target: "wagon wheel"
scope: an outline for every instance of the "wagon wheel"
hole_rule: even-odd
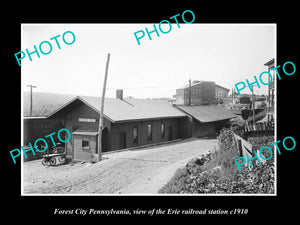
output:
[[[47,163],[44,157],[42,160],[42,165],[45,166],[47,165]]]
[[[46,166],[50,166],[50,159],[46,159],[45,162]]]
[[[57,158],[53,157],[49,160],[49,164],[52,166],[56,165],[56,159]]]
[[[59,156],[58,159],[59,162],[61,162],[65,161],[65,157],[63,156]]]

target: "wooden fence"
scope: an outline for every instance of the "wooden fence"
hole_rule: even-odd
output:
[[[247,124],[244,129],[245,132],[260,131],[274,131],[274,124],[270,122],[261,122],[259,123],[251,124]]]
[[[238,135],[234,133],[234,137],[235,143],[237,147],[239,152],[239,156],[241,157],[245,157],[246,159],[246,154],[253,156],[251,155],[253,155],[252,144],[247,141]]]
[[[239,152],[239,156],[242,157],[244,157],[247,162],[248,167],[250,167],[250,165],[247,159],[246,153],[247,154],[249,158],[255,157],[255,155],[254,150],[256,153],[257,156],[258,154],[258,157],[261,163],[264,163],[265,161],[259,155],[259,149],[257,149],[253,148],[253,145],[238,135],[234,133],[234,140]],[[251,162],[253,166],[256,166],[257,160],[255,159],[256,160],[252,160]]]
[[[247,139],[250,137],[263,136],[267,136],[274,135],[274,124],[270,122],[260,122],[262,123],[248,124],[246,125],[243,131],[243,138]]]

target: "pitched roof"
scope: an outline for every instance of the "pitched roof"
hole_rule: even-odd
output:
[[[229,92],[231,90],[229,89],[219,85],[215,84],[215,86],[220,88],[223,89],[224,89]]]
[[[210,105],[208,106],[175,106],[184,112],[191,116],[197,120],[201,122],[211,122],[216,121],[229,119],[237,116],[233,114],[222,107]]]
[[[191,83],[191,87],[201,84],[206,83],[216,83],[213,81],[204,81],[196,80]],[[184,89],[189,88],[189,84],[186,85],[178,89]]]
[[[108,119],[113,122],[123,122],[135,120],[156,119],[162,118],[181,117],[185,117],[185,114],[174,107],[170,105],[170,103],[165,100],[159,100],[137,99],[127,99],[121,100],[117,98],[105,98],[104,105],[104,116]],[[101,97],[78,96],[72,100],[55,111],[48,116],[50,117],[62,110],[71,104],[76,101],[81,101],[99,113],[101,109]]]
[[[275,63],[274,62],[275,59],[274,58],[270,60],[263,65],[265,66],[269,66]]]
[[[215,83],[215,86],[226,90],[229,91],[230,91],[229,89],[224,87],[217,84],[213,81],[203,81],[195,80],[197,81],[193,81],[191,85],[191,87],[201,84],[206,83]],[[189,88],[189,84],[188,84],[184,86],[180,88],[177,89],[184,89]]]

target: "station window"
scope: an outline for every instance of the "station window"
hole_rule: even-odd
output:
[[[89,150],[90,149],[89,140],[83,139],[82,142],[82,149],[87,150]]]
[[[147,139],[148,141],[152,141],[152,124],[148,124],[147,127]]]
[[[163,123],[161,123],[161,139],[164,139],[165,137],[165,124]]]
[[[137,127],[133,127],[133,144],[135,144],[133,145],[138,144],[138,128]]]

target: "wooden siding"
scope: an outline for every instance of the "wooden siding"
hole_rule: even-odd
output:
[[[24,133],[23,138],[23,145],[27,145],[30,141],[30,143],[34,143],[36,139],[40,138],[44,138],[45,136],[50,134],[54,132],[57,133],[63,126],[60,120],[56,119],[49,119],[44,118],[40,119],[24,119],[24,125],[23,129]],[[53,136],[54,139],[55,137],[55,141],[58,142],[58,139],[56,135]]]
[[[87,160],[89,161],[91,157],[91,154],[95,154],[96,152],[96,138],[97,136],[78,135],[73,135],[74,159],[77,160]],[[88,140],[89,142],[89,149],[83,149],[82,146],[82,140]]]
[[[65,128],[66,128],[72,133],[77,130],[84,130],[88,131],[97,132],[98,131],[99,121],[99,113],[94,110],[88,106],[82,103],[78,106],[70,109],[65,115],[64,113],[64,122]],[[76,141],[74,141],[74,135],[72,135],[72,139],[68,142],[66,144],[67,157],[69,158],[73,158],[74,156],[72,149],[73,151],[73,145],[74,145]],[[111,138],[110,137],[109,132],[110,134],[110,121],[108,121],[105,117],[104,120],[104,127],[107,127],[108,131],[107,139]],[[83,122],[79,121],[79,118],[87,118],[94,119],[97,121],[95,122]],[[109,146],[110,141],[108,141],[108,148],[110,148],[110,144]]]
[[[168,141],[169,131],[169,127],[172,126],[172,140],[182,138],[181,134],[179,131],[179,119],[173,118],[175,119],[166,119],[154,120],[144,121],[132,122],[112,124],[111,128],[111,150],[116,150],[120,149],[121,142],[120,137],[121,132],[126,134],[126,148],[130,148],[132,147],[145,145],[155,143],[165,142]],[[133,144],[133,127],[138,127],[138,144]],[[152,141],[148,141],[147,136],[147,125],[152,123]],[[161,138],[161,123],[165,123],[165,138]]]
[[[103,152],[122,149],[123,147],[128,148],[169,141],[169,127],[172,127],[172,140],[178,139],[183,137],[183,133],[179,131],[179,122],[186,118],[171,118],[133,121],[120,123],[112,123],[104,117],[104,125],[105,133],[103,142],[104,146]],[[64,111],[61,115],[61,117],[64,121],[64,127],[68,129],[72,133],[75,131],[86,131],[97,132],[99,124],[99,113],[82,102],[81,104],[75,104]],[[82,135],[78,134],[75,134],[70,141],[66,143],[67,158],[85,160],[89,160],[91,155],[96,153],[96,145],[98,136],[93,136],[93,140],[90,141],[90,150],[86,150],[82,149]],[[148,141],[147,136],[147,125],[152,123],[152,141]],[[133,127],[138,127],[138,144],[133,143]],[[96,119],[96,122],[80,122],[78,118]],[[165,138],[161,137],[161,123],[165,123]],[[122,146],[120,145],[125,142],[127,146]]]

